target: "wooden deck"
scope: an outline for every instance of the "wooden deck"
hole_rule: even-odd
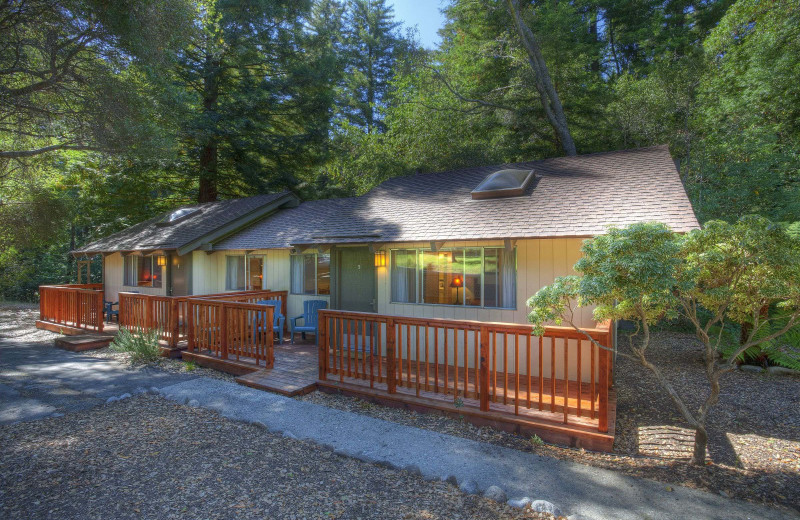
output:
[[[317,347],[313,344],[298,344],[292,345],[286,343],[275,346],[275,363],[272,369],[263,369],[240,376],[236,378],[237,383],[253,388],[272,392],[287,396],[304,395],[317,389],[318,365],[318,358]]]

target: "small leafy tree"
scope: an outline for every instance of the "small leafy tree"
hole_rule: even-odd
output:
[[[733,224],[715,221],[684,236],[674,235],[664,224],[642,223],[614,230],[583,243],[583,256],[574,267],[582,276],[561,277],[529,299],[529,320],[540,330],[546,322],[565,323],[581,331],[574,318],[575,307],[595,305],[594,317],[597,321],[624,319],[634,321],[638,328],[627,337],[627,349],[616,353],[634,360],[649,370],[669,396],[685,419],[695,429],[694,464],[705,464],[708,414],[719,399],[721,376],[734,368],[737,360],[747,351],[757,347],[772,348],[783,343],[774,341],[800,323],[800,243],[779,226],[759,217],[746,217]],[[708,392],[698,410],[692,410],[659,368],[647,358],[651,326],[662,318],[686,317],[694,327],[704,354],[704,366],[709,385]],[[746,338],[741,342],[733,341],[725,331],[733,324],[748,324]],[[771,318],[770,307],[780,311]],[[781,355],[793,356],[783,348]]]

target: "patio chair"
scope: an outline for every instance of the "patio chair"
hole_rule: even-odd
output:
[[[281,312],[281,308],[282,304],[281,300],[263,300],[255,302],[260,305],[270,305],[274,307],[272,328],[272,332],[277,333],[279,338],[279,342],[283,343],[283,336],[285,317]],[[267,326],[261,316],[256,316],[254,319],[254,335],[258,332],[267,330]],[[262,323],[261,325],[257,324],[259,319]]]
[[[302,315],[290,318],[290,325],[291,343],[294,344],[294,337],[296,332],[300,332],[304,340],[306,332],[314,332],[317,346],[318,344],[319,335],[318,332],[318,310],[327,308],[328,301],[322,300],[307,300],[303,302],[304,311]],[[297,325],[297,321],[303,319],[303,325]]]
[[[119,322],[119,309],[114,310],[114,306],[118,306],[119,302],[104,301],[104,311],[106,315],[106,321],[110,323],[113,322],[113,317],[116,316],[117,318],[117,322]]]

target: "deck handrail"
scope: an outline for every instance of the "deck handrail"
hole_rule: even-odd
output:
[[[92,330],[102,333],[104,324],[103,320],[104,306],[102,284],[69,284],[67,285],[48,285],[39,287],[40,321],[79,329]]]
[[[233,357],[238,361],[244,358],[260,365],[263,360],[265,368],[271,368],[274,364],[273,315],[275,310],[273,306],[246,302],[240,302],[209,298],[194,298],[188,299],[187,330],[187,351],[207,350],[221,359],[227,360]]]
[[[374,313],[320,309],[319,379],[337,378],[340,382],[352,381],[358,384],[385,385],[388,393],[413,391],[416,396],[451,394],[455,405],[470,399],[481,412],[512,407],[515,415],[525,408],[551,414],[565,423],[572,421],[594,421],[599,432],[608,432],[609,396],[613,326],[585,328],[586,335],[570,327],[546,326],[543,336],[533,336],[533,325],[381,315]]]
[[[285,315],[288,295],[288,291],[256,290],[247,291],[183,296],[169,296],[124,292],[119,292],[119,325],[132,330],[139,330],[147,332],[154,331],[159,332],[159,339],[166,341],[170,347],[177,348],[178,342],[188,339],[188,321],[189,309],[188,302],[196,300],[221,301],[239,301],[250,302],[266,299],[279,299],[282,303],[282,311]]]

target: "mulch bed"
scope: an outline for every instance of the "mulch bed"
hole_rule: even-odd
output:
[[[179,405],[155,396],[144,395],[60,417],[0,427],[3,448],[0,452],[0,518],[15,519],[195,518],[354,519],[507,519],[528,518],[553,519],[550,515],[512,508],[476,495],[466,495],[453,485],[439,481],[426,481],[416,474],[390,469],[339,456],[312,443],[282,437],[257,426],[227,420],[210,411]]]
[[[401,409],[378,406],[359,399],[317,392],[297,398],[391,421],[539,454],[620,471],[626,474],[705,490],[741,499],[800,510],[800,378],[741,372],[730,373],[724,378],[720,402],[710,415],[709,465],[701,468],[688,464],[694,436],[673,405],[646,369],[620,356],[616,364],[617,414],[615,454],[599,453],[534,442],[530,439],[484,427],[477,427],[465,421],[433,414],[423,414]],[[682,396],[689,396],[690,406],[697,407],[708,389],[694,335],[674,332],[658,332],[654,336],[649,357],[662,368]]]
[[[692,434],[678,412],[647,370],[620,356],[616,365],[617,421],[615,454],[598,453],[533,442],[529,439],[487,428],[479,428],[460,420],[433,414],[426,414],[375,405],[359,399],[317,392],[296,398],[335,408],[356,412],[391,421],[539,454],[620,471],[629,475],[697,488],[741,499],[800,510],[800,378],[741,372],[730,373],[724,378],[720,402],[712,412],[710,422],[709,465],[701,468],[690,465],[687,459],[691,452]],[[694,335],[675,332],[658,332],[654,336],[649,356],[695,408],[708,389]],[[34,309],[20,307],[0,307],[0,335],[32,342],[51,340],[56,334],[33,329]],[[160,364],[164,370],[186,371],[185,362],[164,359]],[[231,380],[230,376],[198,367],[198,375]],[[102,357],[125,357],[104,349],[91,354]]]

